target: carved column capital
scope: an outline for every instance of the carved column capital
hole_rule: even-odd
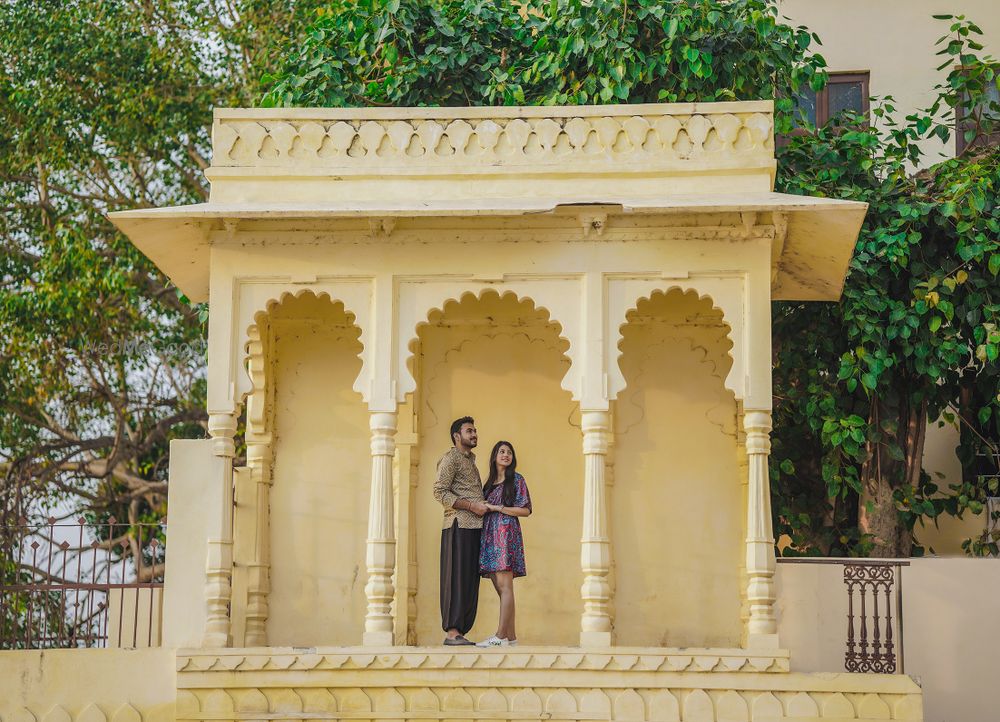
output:
[[[209,412],[208,419],[208,430],[212,443],[213,452],[216,456],[227,457],[231,460],[235,455],[235,442],[234,438],[237,428],[238,416],[233,412]]]
[[[762,410],[749,410],[744,412],[743,424],[746,437],[746,449],[748,454],[769,454],[771,449],[770,434],[772,427],[772,416],[770,411]]]

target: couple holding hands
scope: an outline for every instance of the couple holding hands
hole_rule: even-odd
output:
[[[490,455],[488,479],[483,485],[473,450],[479,442],[474,420],[467,416],[455,420],[450,427],[451,448],[438,463],[437,477],[433,490],[435,499],[445,507],[441,542],[440,601],[443,628],[447,635],[443,644],[450,646],[470,646],[475,644],[464,636],[473,625],[476,617],[481,577],[489,577],[500,599],[500,617],[496,634],[475,645],[482,647],[499,647],[516,645],[513,579],[526,575],[523,539],[518,518],[531,515],[531,501],[524,478],[516,472],[517,461],[513,445],[506,441],[497,441]]]

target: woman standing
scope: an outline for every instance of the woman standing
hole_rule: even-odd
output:
[[[515,629],[515,608],[513,578],[526,575],[523,539],[518,517],[528,517],[532,511],[530,497],[524,478],[516,472],[516,455],[511,442],[498,441],[491,452],[489,477],[484,487],[484,495],[489,512],[484,516],[480,557],[480,574],[490,578],[500,599],[500,618],[496,634],[476,645],[482,647],[517,645]]]

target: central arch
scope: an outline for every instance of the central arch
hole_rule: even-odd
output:
[[[442,510],[431,494],[438,460],[449,447],[449,425],[454,418],[470,414],[476,419],[480,438],[476,461],[485,480],[490,450],[497,439],[509,439],[516,447],[519,465],[531,491],[534,514],[523,521],[528,575],[516,582],[518,637],[532,644],[575,644],[579,634],[580,551],[583,465],[577,405],[561,384],[570,365],[560,327],[532,300],[490,290],[478,295],[469,293],[431,313],[418,330],[411,369],[418,384],[412,402],[418,417],[419,457],[416,488],[412,503],[416,532],[415,565],[418,570],[415,599],[415,639],[418,644],[439,644],[442,636],[439,608],[439,563]],[[481,581],[478,621],[469,636],[480,640],[496,631],[498,607],[490,581]]]

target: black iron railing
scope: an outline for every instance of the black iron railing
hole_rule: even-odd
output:
[[[845,559],[802,557],[785,557],[778,560],[783,563],[795,563],[839,565],[843,568],[843,581],[847,594],[847,622],[845,636],[844,665],[846,671],[857,673],[904,673],[902,568],[910,565],[908,561],[897,559]]]
[[[902,589],[901,568],[909,563],[897,560],[866,560],[845,563],[843,577],[848,595],[848,622],[845,658],[845,668],[847,672],[868,673],[900,673],[904,672],[902,625]]]
[[[158,646],[159,640],[159,615],[165,560],[165,523],[123,524],[112,518],[101,524],[89,524],[82,518],[73,523],[60,523],[53,517],[35,525],[22,518],[16,526],[0,527],[0,649],[41,649],[45,648]]]

